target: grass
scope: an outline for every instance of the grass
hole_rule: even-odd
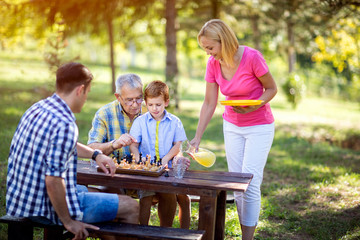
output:
[[[341,142],[352,136],[360,136],[358,121],[360,117],[359,104],[324,98],[310,97],[303,99],[296,111],[292,109],[280,92],[271,103],[276,120],[276,132],[274,141],[265,170],[262,188],[262,207],[259,224],[255,236],[257,240],[288,239],[360,239],[360,151],[341,148]],[[0,54],[0,215],[5,214],[5,202],[7,157],[11,140],[20,117],[31,104],[41,99],[41,87],[50,85],[51,79],[46,67],[38,56],[11,54],[5,51]],[[87,64],[96,77],[83,112],[76,115],[80,133],[79,141],[85,143],[94,113],[101,106],[115,98],[110,93],[110,71],[106,65]],[[173,113],[180,117],[185,127],[188,138],[191,139],[195,134],[199,112],[204,94],[204,82],[200,79],[180,78],[181,110]],[[217,160],[213,167],[206,169],[193,161],[190,169],[227,171],[222,132],[222,115],[223,107],[219,105],[203,137],[202,146],[216,152]],[[226,211],[226,239],[241,239],[241,233],[235,205],[228,203]],[[154,79],[163,79],[162,71],[149,71],[139,68],[133,68],[126,71],[138,73],[146,83]],[[197,229],[198,203],[192,203],[192,219],[191,228]],[[153,207],[150,223],[155,225],[159,223]],[[6,239],[6,227],[0,224],[0,239]],[[174,226],[179,226],[178,218],[176,217]]]

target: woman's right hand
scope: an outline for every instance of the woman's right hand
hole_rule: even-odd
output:
[[[190,145],[195,148],[195,152],[198,152],[199,147],[201,139],[202,138],[195,138],[197,137],[193,138],[190,142]]]

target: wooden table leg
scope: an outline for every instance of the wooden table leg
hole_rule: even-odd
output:
[[[224,238],[225,221],[226,207],[226,191],[220,191],[220,192],[217,198],[216,218],[215,231],[215,239],[218,240],[223,240]]]
[[[200,230],[204,230],[206,231],[202,239],[205,240],[212,240],[216,239],[214,235],[215,233],[216,213],[217,201],[217,197],[208,197],[202,196],[200,197],[199,208],[199,222],[198,229]]]

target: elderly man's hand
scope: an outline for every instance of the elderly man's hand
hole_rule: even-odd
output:
[[[114,176],[116,169],[116,167],[113,160],[109,157],[103,154],[99,154],[96,158],[96,162],[98,166],[102,169],[104,173],[108,174],[109,172],[107,168],[107,165],[110,168],[110,172],[111,176]]]
[[[118,149],[127,146],[131,145],[133,142],[137,142],[135,138],[129,134],[128,133],[124,133],[126,134],[123,134],[117,139],[112,143],[113,148]]]

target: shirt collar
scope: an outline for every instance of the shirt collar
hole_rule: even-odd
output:
[[[165,121],[163,120],[167,119],[171,120],[171,116],[170,113],[167,112],[166,109],[164,111],[165,113],[163,117],[160,121]],[[152,116],[149,111],[148,113],[149,117],[148,115],[148,121],[152,120],[156,121]]]
[[[61,105],[62,105],[64,109],[64,113],[65,111],[75,122],[76,118],[74,114],[71,110],[69,106],[67,104],[60,96],[55,93],[54,93],[51,98],[52,98]]]

